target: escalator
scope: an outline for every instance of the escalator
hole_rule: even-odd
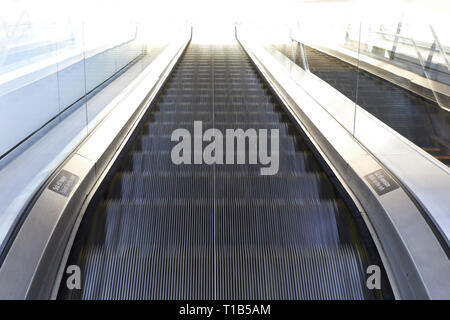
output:
[[[324,171],[322,164],[259,76],[251,62],[239,46],[206,46],[190,44],[166,84],[160,96],[121,161],[105,180],[88,207],[72,246],[67,265],[79,265],[82,275],[82,289],[67,290],[64,276],[58,293],[58,299],[372,299],[393,298],[384,271],[381,290],[369,290],[366,285],[367,267],[374,264],[382,267],[377,251],[361,218]],[[194,121],[202,121],[203,130],[214,127],[224,133],[228,129],[279,129],[279,171],[273,175],[260,175],[260,164],[174,164],[171,159],[171,151],[176,142],[170,140],[172,132],[180,127],[194,133]],[[246,150],[246,160],[251,155]]]
[[[450,167],[450,136],[448,128],[450,124],[450,113],[442,108],[436,103],[369,73],[330,55],[308,46],[304,46],[305,56],[310,71],[346,96],[387,125],[427,152],[446,165]],[[290,46],[282,45],[275,47],[301,67],[304,68],[302,60],[293,56]]]

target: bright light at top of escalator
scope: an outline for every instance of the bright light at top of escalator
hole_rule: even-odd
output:
[[[28,26],[44,25],[49,23],[68,24],[76,24],[82,21],[90,26],[89,42],[107,41],[104,31],[100,37],[96,37],[94,30],[106,25],[105,20],[128,21],[133,21],[146,26],[152,36],[163,38],[171,34],[170,27],[181,21],[190,21],[196,30],[201,30],[194,36],[194,42],[227,43],[234,40],[230,29],[235,22],[255,23],[265,27],[284,25],[295,26],[312,24],[318,27],[308,31],[308,36],[322,35],[320,25],[352,23],[395,25],[403,13],[411,22],[411,29],[416,39],[422,38],[426,40],[429,35],[421,25],[432,23],[444,43],[450,43],[447,33],[440,30],[447,30],[450,19],[450,2],[435,0],[382,0],[378,1],[358,0],[232,0],[225,1],[221,0],[98,0],[94,1],[82,0],[68,0],[64,1],[48,0],[5,0],[0,2],[0,43]],[[111,37],[118,37],[121,30],[110,30]],[[45,35],[45,30],[40,30],[40,36]],[[52,34],[47,36],[58,37]]]

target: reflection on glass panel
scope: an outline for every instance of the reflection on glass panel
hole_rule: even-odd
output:
[[[450,70],[446,63],[448,48],[440,39],[433,26],[433,21],[439,25],[439,21],[417,12],[417,7],[399,7],[386,17],[380,13],[364,19],[361,30],[358,94],[357,104],[413,143],[445,164],[450,165],[450,116],[449,112],[450,80]],[[431,18],[432,23],[426,22]],[[355,132],[357,139],[359,132]],[[360,120],[357,115],[356,122]]]
[[[450,65],[449,61],[450,45],[448,26],[450,5],[442,2],[417,1],[413,3],[399,0],[370,3],[366,1],[327,1],[319,2],[301,1],[295,4],[295,10],[298,14],[294,21],[286,21],[283,27],[265,27],[270,35],[267,42],[303,69],[314,74],[348,99],[347,103],[341,99],[336,103],[324,107],[348,130],[356,135],[355,128],[362,128],[354,122],[358,120],[355,108],[361,108],[445,164],[450,164]]]
[[[109,0],[91,1],[87,0],[69,1],[45,0],[2,0],[0,4],[0,179],[1,183],[0,198],[0,246],[34,194],[57,167],[66,159],[88,134],[115,106],[122,91],[139,77],[174,37],[182,31],[179,24],[168,26],[148,21],[148,11],[136,16],[135,7],[123,0],[115,0],[113,6]]]
[[[355,11],[355,2],[336,2],[299,2],[296,7],[296,12],[299,12],[295,22],[291,24],[291,37],[293,49],[291,54],[284,52],[293,61],[307,72],[311,72],[327,84],[337,90],[333,98],[340,103],[330,103],[324,106],[347,130],[352,131],[354,127],[355,105],[357,97],[357,82],[358,73],[357,64],[348,63],[347,60],[358,61],[359,36],[360,32],[360,20]],[[339,58],[338,52],[345,47],[350,52],[349,59],[343,60]],[[342,99],[341,93],[346,99]]]
[[[60,112],[66,111],[70,106],[70,109],[77,109],[80,103],[83,103],[82,98],[85,94],[85,76],[84,53],[84,45],[83,26],[82,21],[75,19],[72,16],[60,29],[62,30],[67,29],[67,33],[70,34],[70,39],[64,42],[58,44],[58,55],[61,57],[58,61],[58,77],[60,109]],[[85,121],[83,121],[82,125],[85,125]]]
[[[30,0],[12,1],[2,2],[0,37],[0,122],[0,130],[8,130],[1,134],[0,145],[0,157],[5,158],[11,158],[16,154],[41,136],[61,119],[74,110],[73,104],[81,99],[85,94],[84,49],[83,45],[82,22],[68,10],[60,10],[59,14],[49,13],[48,6],[52,5],[55,10],[61,9],[56,2],[49,0],[38,3]],[[72,122],[79,129],[85,127],[86,121],[80,116],[80,122]]]
[[[109,102],[120,92],[123,87],[112,90],[107,88],[110,83],[117,78],[142,56],[142,48],[135,48],[135,42],[137,30],[137,24],[112,18],[105,21],[100,24],[96,21],[87,21],[84,25],[84,32],[86,36],[85,51],[86,78],[87,100],[87,116],[89,131],[93,128],[109,110],[107,107]],[[102,90],[102,98],[94,97]],[[106,93],[111,90],[110,94]]]
[[[59,108],[58,92],[57,65],[54,60],[58,53],[58,42],[63,41],[54,21],[43,21],[39,19],[33,19],[37,16],[32,11],[15,9],[11,15],[3,18],[3,26],[0,38],[1,47],[0,54],[0,137],[0,155],[4,155],[10,152],[25,138],[32,134],[42,126],[58,112]],[[23,114],[29,115],[25,120]]]
[[[82,98],[85,94],[83,34],[81,21],[69,9],[75,3],[65,2],[64,11],[58,2],[47,0],[38,1],[29,0],[1,1],[0,7],[0,180],[2,184],[0,195],[0,244],[4,239],[20,213],[37,188],[79,143],[86,135],[86,107]]]

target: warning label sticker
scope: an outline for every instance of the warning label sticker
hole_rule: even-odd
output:
[[[380,196],[387,193],[399,188],[399,185],[389,176],[385,170],[381,169],[378,170],[373,172],[365,176],[365,178],[376,192]]]
[[[54,179],[53,179],[48,188],[49,189],[53,191],[66,197],[70,194],[73,188],[76,184],[78,182],[79,178],[78,176],[72,173],[65,170],[61,170]]]

